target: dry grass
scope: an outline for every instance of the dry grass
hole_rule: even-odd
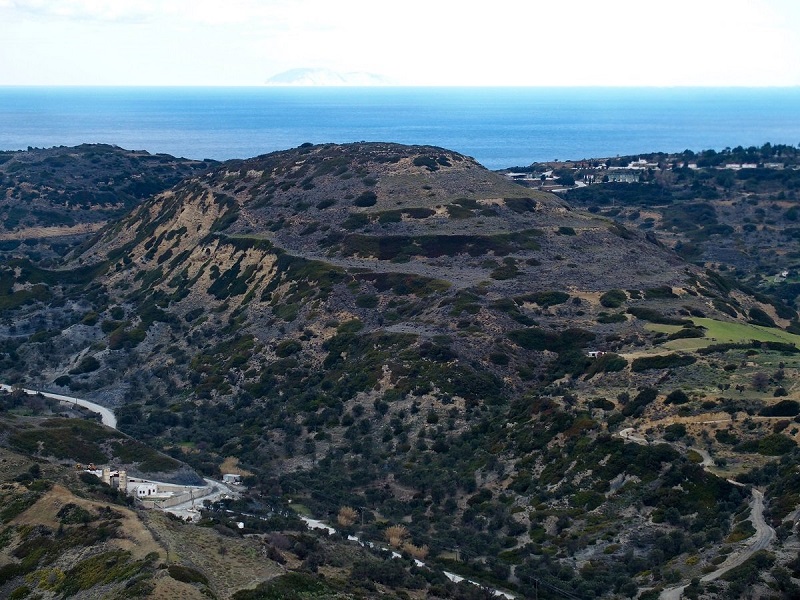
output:
[[[387,528],[384,533],[387,541],[392,547],[397,548],[402,547],[409,535],[407,528],[401,525],[394,525]]]
[[[157,576],[154,589],[148,597],[152,600],[208,600],[208,595],[202,589],[191,584],[180,582],[172,578],[164,571]]]
[[[37,239],[89,234],[100,230],[107,222],[77,224],[73,226],[29,227],[24,227],[16,231],[0,231],[0,240],[12,240]]]
[[[353,525],[356,521],[358,517],[357,511],[351,507],[347,506],[343,506],[340,510],[337,516],[337,520],[338,524],[345,527]]]
[[[143,514],[143,521],[150,531],[169,549],[168,562],[190,566],[207,577],[212,591],[218,598],[230,598],[236,591],[247,588],[253,588],[260,583],[283,573],[284,569],[276,563],[266,558],[264,546],[259,538],[244,538],[223,536],[214,529],[185,524],[171,520],[164,514],[157,511],[148,511]]]
[[[230,456],[226,458],[223,462],[220,467],[220,472],[228,474],[236,474],[244,477],[253,475],[254,474],[239,467],[239,458]]]
[[[76,496],[71,491],[60,485],[56,484],[39,499],[35,504],[19,515],[10,523],[14,525],[43,525],[56,530],[60,523],[57,513],[67,504],[75,504],[93,514],[97,514],[98,510],[105,508],[109,504],[90,500]],[[112,510],[122,515],[120,520],[122,524],[119,530],[124,536],[120,538],[113,538],[107,542],[110,547],[130,551],[135,559],[140,559],[152,552],[158,553],[162,558],[165,554],[164,549],[159,545],[134,511],[115,505]]]
[[[409,542],[407,542],[402,545],[403,550],[413,557],[420,560],[424,560],[428,556],[429,552],[429,548],[427,545],[417,546]]]

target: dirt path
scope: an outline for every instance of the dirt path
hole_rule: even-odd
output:
[[[716,570],[701,577],[700,581],[704,583],[714,581],[732,569],[741,565],[757,551],[765,549],[771,544],[775,537],[775,530],[767,524],[763,517],[764,503],[764,494],[753,488],[752,493],[750,519],[756,530],[755,534],[750,538],[748,545],[737,552],[732,553]],[[688,584],[677,587],[665,589],[659,596],[660,600],[679,600]]]
[[[773,541],[776,535],[774,529],[765,522],[764,515],[764,493],[753,487],[750,505],[750,520],[756,531],[748,540],[746,546],[732,553],[728,557],[716,570],[701,577],[700,582],[708,582],[713,581],[732,569],[742,564],[756,552],[767,548]],[[685,453],[691,450],[698,453],[703,459],[701,464],[707,472],[714,474],[709,470],[716,465],[709,453],[705,450],[668,442],[662,439],[656,439],[651,443],[668,443],[678,450]],[[651,442],[636,433],[635,428],[625,428],[617,434],[624,440],[643,445],[649,445]],[[683,585],[663,590],[659,596],[659,600],[680,600],[684,590],[689,584]],[[726,481],[744,488],[743,484],[730,480]]]

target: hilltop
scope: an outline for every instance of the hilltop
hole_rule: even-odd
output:
[[[777,486],[767,493],[770,524],[787,540],[796,493],[791,466],[800,432],[792,420],[800,413],[793,382],[800,369],[793,329],[794,309],[709,266],[689,263],[652,231],[545,191],[526,188],[456,152],[429,146],[359,143],[310,145],[249,159],[210,165],[140,203],[49,268],[21,256],[2,265],[3,340],[0,375],[8,381],[84,395],[115,408],[120,429],[208,475],[219,475],[222,464],[232,459],[249,473],[254,503],[259,494],[288,500],[317,516],[341,517],[342,531],[380,539],[391,526],[402,527],[410,556],[426,545],[427,559],[498,586],[519,589],[534,578],[582,596],[624,597],[710,572],[748,535],[750,489],[729,482]],[[789,573],[786,590],[797,584],[792,555],[771,556],[771,583]],[[714,455],[716,466],[703,469],[701,451]],[[721,585],[720,590],[737,589],[745,575]]]
[[[30,148],[26,151],[0,151],[0,252],[7,256],[13,254],[49,258],[63,253],[73,244],[90,236],[108,221],[122,216],[147,197],[171,187],[184,177],[205,169],[213,163],[176,158],[168,155],[126,150],[115,146],[99,144],[86,144],[76,147]]]

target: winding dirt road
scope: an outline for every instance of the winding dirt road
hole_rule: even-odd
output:
[[[746,540],[746,545],[739,550],[732,553],[727,558],[716,570],[701,577],[700,581],[705,583],[716,580],[727,572],[743,563],[755,553],[768,547],[775,538],[775,530],[767,524],[764,518],[764,493],[753,487],[750,505],[750,515],[749,519],[755,529],[755,534]],[[701,449],[688,447],[677,444],[670,444],[675,448],[685,452],[691,450],[697,452],[703,459],[701,465],[709,472],[711,467],[715,466],[714,461],[707,451]],[[625,428],[617,434],[624,440],[643,445],[649,445],[650,441],[636,433],[635,428]],[[680,586],[669,588],[662,591],[659,597],[660,600],[680,600],[684,590],[689,584],[687,583]],[[659,438],[652,443],[670,443]],[[742,484],[731,480],[726,481],[744,488]]]
[[[718,569],[701,577],[700,581],[705,583],[715,580],[730,570],[742,564],[757,551],[768,547],[775,537],[775,530],[767,524],[763,517],[764,503],[764,494],[758,490],[752,489],[751,510],[750,519],[756,530],[755,534],[748,540],[748,544],[739,551],[733,553],[720,565]],[[659,595],[660,600],[679,600],[682,596],[683,591],[689,584],[666,589]]]

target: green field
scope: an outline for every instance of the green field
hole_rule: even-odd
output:
[[[693,318],[692,320],[696,326],[705,328],[705,338],[691,338],[672,340],[664,343],[663,347],[672,350],[689,351],[707,347],[713,344],[728,343],[746,343],[752,340],[761,341],[770,341],[794,344],[800,346],[800,335],[791,334],[779,329],[760,326],[743,323],[719,321],[707,318]],[[645,327],[651,331],[670,334],[679,330],[680,326],[654,324],[650,323]]]

